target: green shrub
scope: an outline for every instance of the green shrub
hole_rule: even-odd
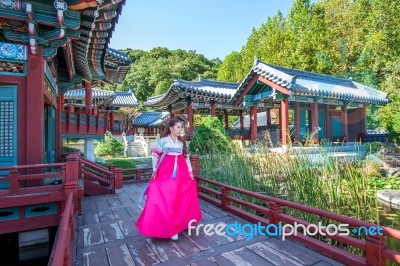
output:
[[[217,154],[230,152],[232,149],[233,143],[229,136],[226,134],[223,126],[219,119],[215,117],[208,117],[204,119],[202,124],[196,129],[196,133],[191,141],[189,145],[189,149],[191,153],[202,154]]]
[[[119,141],[115,139],[109,131],[108,130],[105,134],[105,140],[101,142],[96,146],[95,151],[96,156],[114,156],[122,153],[124,149],[124,146]]]
[[[110,165],[114,165],[119,168],[125,169],[130,168],[135,168],[136,166],[132,160],[133,159],[125,159],[121,158],[123,159],[110,159],[105,161],[107,162],[103,163],[98,163],[101,165],[108,168]]]

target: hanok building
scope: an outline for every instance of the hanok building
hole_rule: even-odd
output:
[[[121,135],[123,132],[127,133],[129,124],[123,116],[119,111],[120,107],[125,107],[129,108],[136,107],[139,105],[132,89],[126,92],[116,92],[92,88],[92,107],[94,111],[106,114],[105,116],[109,117],[109,124],[107,128],[113,135]],[[86,99],[85,89],[68,90],[64,95],[65,100],[64,109],[65,109],[62,114],[62,121],[66,120],[66,118],[75,114],[77,117],[82,109],[81,107],[86,105],[85,101]],[[62,135],[62,139],[75,138],[89,139],[89,134],[81,134],[78,132],[69,132],[69,134]],[[103,139],[104,135],[103,131],[90,137],[96,139]],[[62,125],[66,127],[66,123]]]
[[[271,124],[271,109],[279,109],[279,138],[283,146],[288,145],[289,109],[295,110],[293,118],[294,124],[293,137],[294,141],[303,141],[309,133],[316,141],[321,139],[347,141],[363,140],[366,133],[366,105],[383,105],[389,102],[387,94],[349,79],[344,79],[326,75],[286,68],[264,63],[256,59],[249,73],[240,84],[214,81],[200,79],[200,81],[188,81],[176,80],[165,94],[149,98],[145,105],[170,111],[172,113],[187,113],[189,124],[189,137],[193,135],[193,112],[206,112],[212,115],[224,115],[225,127],[227,128],[228,115],[240,115],[240,131],[229,131],[231,135],[239,134],[254,141],[258,139],[257,113],[266,111],[267,119],[267,129]],[[243,116],[247,112],[250,116],[250,123],[249,132],[244,131]]]
[[[9,0],[0,2],[0,195],[1,199],[0,234],[38,229],[58,225],[66,198],[65,190],[76,188],[76,181],[70,188],[64,178],[61,185],[47,184],[46,174],[55,178],[65,177],[60,165],[51,163],[60,161],[61,136],[77,135],[88,140],[88,148],[94,137],[103,135],[113,122],[110,110],[99,110],[93,105],[92,86],[101,83],[122,82],[131,62],[125,54],[107,47],[123,6],[126,0],[83,1],[77,0],[35,0],[29,1]],[[75,88],[85,90],[85,105],[64,108],[64,93]],[[29,178],[18,175],[31,174]]]
[[[60,151],[61,135],[78,133],[90,140],[91,136],[104,134],[104,129],[108,126],[109,118],[105,112],[97,112],[92,106],[92,85],[99,82],[110,83],[122,81],[130,65],[130,61],[125,54],[108,48],[109,41],[125,1],[118,0],[92,1],[63,0],[31,1],[11,0],[0,2],[0,142],[0,166],[54,162],[59,159]],[[85,106],[79,108],[80,116],[64,116],[64,93],[69,90],[84,87],[86,92]]]

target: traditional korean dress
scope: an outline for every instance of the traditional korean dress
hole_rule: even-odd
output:
[[[185,158],[182,153],[183,145],[178,139],[174,142],[169,136],[159,139],[152,150],[153,170],[155,174],[155,178],[151,179],[144,193],[147,197],[144,209],[136,223],[136,225],[142,235],[161,238],[170,238],[188,228],[188,224],[192,219],[196,219],[198,223],[202,218],[198,198],[196,182],[190,176],[192,170],[189,158]]]

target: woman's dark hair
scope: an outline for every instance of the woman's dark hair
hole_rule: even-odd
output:
[[[166,126],[163,136],[164,137],[170,135],[171,131],[170,132],[170,127],[174,127],[177,123],[182,123],[181,121],[175,118],[171,118],[173,119],[170,119]],[[178,136],[178,140],[183,143],[183,148],[182,152],[185,158],[186,158],[188,154],[188,150],[185,138],[181,136]]]

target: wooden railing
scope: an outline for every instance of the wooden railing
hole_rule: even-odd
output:
[[[65,163],[53,163],[51,164],[45,164],[27,165],[3,167],[0,167],[0,171],[8,171],[9,175],[0,178],[0,181],[4,182],[8,182],[9,188],[4,190],[0,190],[0,197],[5,196],[23,195],[27,194],[45,192],[63,191],[63,185],[62,185],[65,181]],[[54,182],[52,185],[44,185],[44,179],[57,179],[58,182]]]
[[[96,110],[92,110],[88,112],[84,109],[78,109],[72,106],[71,106],[66,110],[61,113],[61,134],[67,134],[88,135],[86,134],[95,135],[104,135],[107,129],[109,129],[108,122],[108,112],[101,112]]]
[[[148,181],[151,177],[153,171],[153,167],[145,167],[143,168],[134,168],[122,169],[122,174],[123,184],[131,184],[144,182]]]
[[[64,211],[63,210],[61,221],[59,225],[50,257],[48,264],[50,266],[69,266],[73,265],[73,256],[75,249],[74,243],[75,239],[75,233],[76,213],[74,209],[74,200],[75,202],[74,193],[68,193],[66,204]]]
[[[82,157],[79,157],[80,162],[81,166],[79,169],[83,172],[78,175],[84,179],[85,194],[91,195],[114,194],[116,189],[122,188],[122,169],[112,166],[108,169]]]
[[[319,209],[249,191],[211,180],[200,176],[200,167],[198,157],[192,155],[191,162],[192,160],[193,171],[198,181],[198,193],[200,198],[240,217],[251,222],[256,223],[260,222],[264,225],[273,224],[278,226],[281,221],[284,224],[301,224],[307,226],[311,224],[309,222],[284,213],[282,208],[284,207],[293,209],[304,213],[311,214],[340,223],[347,224],[351,227],[376,227],[377,225]],[[339,262],[349,265],[386,265],[386,259],[400,264],[400,252],[388,248],[385,243],[385,238],[391,238],[395,241],[400,240],[400,231],[387,227],[383,227],[383,237],[377,234],[367,236],[365,240],[350,236],[333,235],[327,234],[325,229],[321,230],[327,237],[351,247],[356,248],[364,252],[365,257],[359,256],[342,249],[309,236],[304,236],[301,233],[287,237],[304,244],[315,250],[324,254]],[[262,205],[249,202],[237,197],[230,195],[231,191],[245,197],[250,197],[260,202],[265,203],[268,207]]]

